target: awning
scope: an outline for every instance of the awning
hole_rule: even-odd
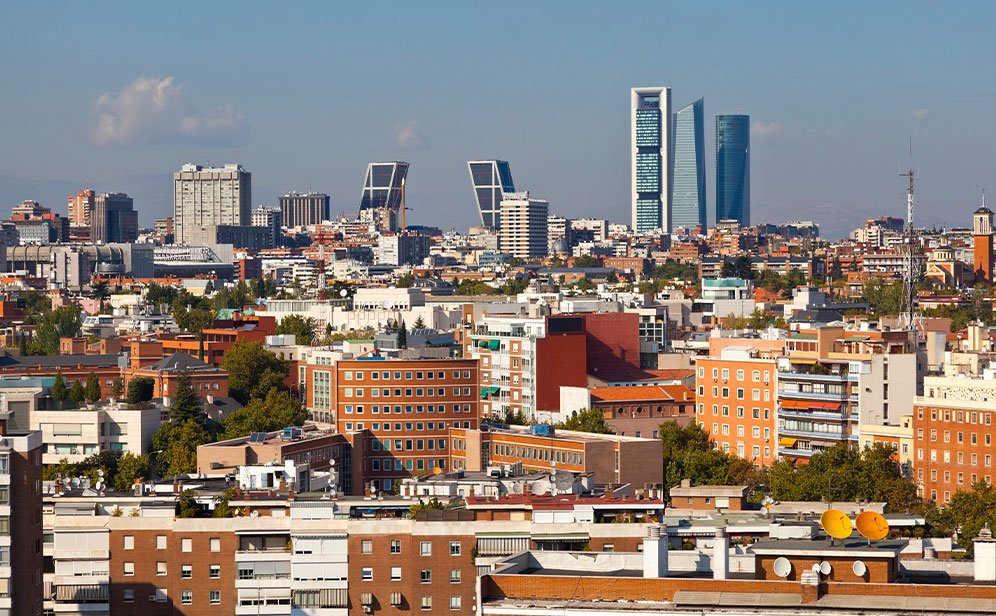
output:
[[[500,340],[494,339],[493,339],[489,341],[488,348],[491,350],[498,350],[500,345]]]
[[[779,403],[782,408],[787,409],[810,409],[810,403],[805,401],[789,400],[781,400]]]
[[[839,410],[842,403],[836,402],[810,402],[809,404],[811,408],[815,408],[827,410]]]
[[[482,339],[477,342],[477,346],[480,348],[487,348],[488,344],[489,341],[485,339]]]
[[[481,399],[485,399],[488,395],[490,391],[490,387],[482,387],[480,393],[480,397]]]
[[[833,410],[839,410],[841,403],[837,402],[807,401],[789,400],[780,400],[780,406],[784,409],[797,409],[806,410],[810,409]]]
[[[787,447],[792,448],[797,442],[797,438],[792,438],[784,437],[779,440],[779,446],[783,447]]]
[[[496,386],[494,386],[489,388],[491,394],[496,394],[500,392],[500,387]]]

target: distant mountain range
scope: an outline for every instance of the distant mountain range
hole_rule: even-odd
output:
[[[164,174],[146,174],[125,176],[104,180],[89,181],[89,187],[98,192],[124,192],[133,198],[140,225],[150,227],[155,219],[173,215],[172,173]],[[67,215],[67,198],[85,187],[83,182],[67,180],[34,180],[0,174],[0,219],[9,217],[11,207],[25,200],[34,200],[63,216]],[[278,199],[284,192],[253,184],[252,189],[252,206],[260,204],[277,205]]]

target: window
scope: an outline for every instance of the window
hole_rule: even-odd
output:
[[[362,540],[361,543],[361,553],[366,554],[371,554],[373,550],[372,547],[372,540]]]
[[[156,549],[163,550],[167,549],[167,537],[164,535],[157,535],[156,538]]]
[[[400,566],[396,566],[391,568],[391,581],[401,581],[402,574]]]
[[[462,599],[460,595],[455,595],[450,597],[450,602],[449,602],[451,610],[461,610]]]
[[[461,569],[451,569],[449,577],[450,583],[461,583]]]
[[[420,556],[432,556],[432,546],[431,542],[427,541],[421,541],[420,544]]]
[[[123,590],[123,603],[134,603],[134,589],[127,588]]]
[[[602,548],[602,552],[614,552],[614,544],[612,543],[605,543]]]
[[[432,607],[432,596],[422,596],[420,604],[421,606],[421,610],[426,611],[431,611]]]
[[[192,565],[181,565],[181,578],[186,579],[192,579]]]
[[[431,569],[422,569],[420,572],[420,582],[424,584],[431,584]]]
[[[192,552],[192,539],[188,538],[181,538],[181,552],[187,553]]]
[[[181,604],[186,605],[192,605],[192,590],[182,590],[181,593]]]
[[[163,576],[167,575],[167,563],[163,561],[158,561],[156,564],[156,576]]]
[[[209,574],[210,578],[215,579],[220,578],[221,570],[221,566],[218,564],[212,564],[209,568]]]
[[[392,539],[390,543],[390,554],[401,554],[401,541],[397,539]]]
[[[134,562],[123,562],[123,576],[134,576]]]
[[[372,581],[373,575],[372,567],[363,567],[361,570],[361,579],[364,581]]]
[[[210,590],[209,593],[209,600],[210,604],[215,605],[219,605],[221,602],[221,595],[220,590]]]
[[[210,538],[209,542],[209,546],[210,552],[221,552],[220,538]]]
[[[450,556],[457,556],[461,555],[461,541],[453,541],[449,543],[450,551]]]

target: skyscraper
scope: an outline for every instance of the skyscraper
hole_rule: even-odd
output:
[[[251,174],[237,164],[228,164],[220,168],[207,167],[191,164],[184,164],[179,171],[174,173],[174,230],[176,243],[185,245],[194,227],[217,225],[250,226],[251,205]]]
[[[673,116],[674,166],[672,188],[672,209],[671,228],[684,227],[690,230],[699,225],[705,230],[707,225],[704,137],[704,102],[701,98],[679,110]]]
[[[534,257],[544,257],[548,255],[548,216],[549,206],[547,201],[529,197],[528,191],[524,192],[507,194],[501,203],[500,226],[499,239],[501,252],[510,256],[526,259]]]
[[[87,188],[78,192],[77,195],[70,195],[68,198],[68,214],[69,220],[72,225],[90,225],[90,215],[93,208],[96,194],[93,190]]]
[[[468,161],[468,166],[471,177],[482,225],[491,229],[497,229],[500,225],[499,215],[502,201],[506,193],[514,192],[515,190],[508,162],[500,160]]]
[[[90,240],[94,243],[128,243],[133,242],[137,239],[138,231],[138,217],[133,205],[133,199],[124,193],[103,193],[96,197],[95,204],[90,216],[91,222]]]
[[[671,231],[671,193],[670,184],[673,167],[673,146],[671,136],[671,111],[670,88],[666,87],[631,88],[632,224],[636,233],[657,230]]]
[[[730,219],[739,221],[742,226],[750,225],[750,149],[749,116],[740,114],[716,115],[716,220]]]
[[[390,162],[377,162],[368,164],[361,200],[360,210],[387,208],[395,211],[399,210],[401,203],[401,190],[402,182],[407,175],[409,163],[401,161],[394,161]]]

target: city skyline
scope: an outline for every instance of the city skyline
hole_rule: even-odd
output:
[[[530,22],[474,42],[483,54],[508,54],[503,70],[519,87],[490,82],[484,90],[462,87],[472,57],[451,52],[472,43],[461,28],[443,27],[402,6],[398,22],[425,25],[422,29],[389,24],[378,47],[361,40],[362,25],[376,19],[371,8],[345,7],[332,20],[328,7],[284,7],[279,13],[249,2],[221,40],[207,34],[208,25],[221,19],[220,8],[206,7],[203,25],[183,24],[191,44],[177,50],[170,35],[182,22],[165,10],[128,7],[93,19],[81,6],[48,11],[25,5],[6,9],[11,22],[24,23],[0,44],[13,62],[0,69],[7,87],[0,98],[8,112],[0,122],[8,146],[1,160],[0,197],[8,204],[35,197],[51,208],[85,186],[133,194],[142,225],[169,213],[169,173],[186,161],[238,161],[254,173],[257,203],[277,204],[262,197],[313,187],[331,196],[333,213],[354,210],[356,177],[368,161],[404,159],[416,166],[409,190],[412,222],[466,227],[474,222],[473,197],[466,189],[465,161],[493,155],[516,162],[516,179],[572,217],[601,216],[621,221],[629,187],[624,118],[625,90],[639,83],[668,83],[679,102],[708,97],[710,115],[741,110],[753,116],[753,220],[816,219],[828,236],[837,236],[868,218],[904,212],[903,185],[894,174],[913,136],[915,162],[923,172],[917,218],[925,224],[953,224],[972,211],[990,172],[996,130],[983,121],[995,88],[985,80],[965,79],[973,58],[982,57],[990,7],[952,12],[929,6],[903,13],[890,4],[862,8],[868,19],[855,24],[845,9],[784,5],[773,20],[749,17],[752,42],[746,52],[734,54],[733,31],[744,16],[704,7],[673,9],[653,6],[619,16],[585,4],[555,30],[557,5],[530,8]],[[364,96],[401,53],[409,53],[399,87],[404,98]],[[655,43],[629,40],[636,14],[653,16],[666,10],[674,16]],[[455,23],[512,24],[510,14],[460,7],[447,16]],[[218,82],[216,63],[203,61],[225,50],[245,59],[232,65],[236,78]],[[119,31],[144,44],[112,66]],[[293,99],[283,93],[305,81],[320,95]],[[81,51],[69,35],[84,21],[92,33]],[[254,49],[262,31],[273,32],[276,52]],[[536,105],[542,99],[570,98],[570,106]],[[660,39],[675,61],[660,63]],[[956,122],[934,121],[942,105]],[[839,32],[848,36],[848,51],[840,53]],[[580,35],[590,41],[584,49],[569,43]],[[161,92],[160,106],[150,108],[151,92]],[[307,36],[331,26],[333,36]],[[706,143],[712,142],[712,121],[706,121]],[[585,182],[574,181],[579,168],[586,170]],[[707,146],[707,169],[715,167]],[[72,98],[55,94],[69,87]],[[890,27],[871,28],[876,19]]]

